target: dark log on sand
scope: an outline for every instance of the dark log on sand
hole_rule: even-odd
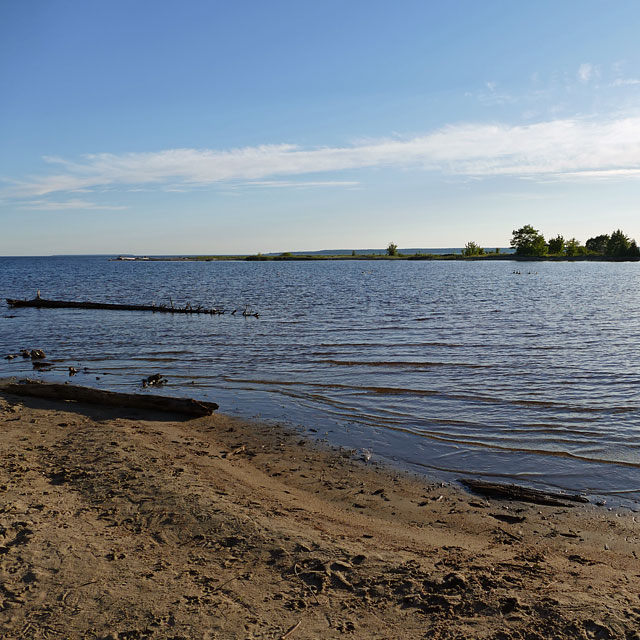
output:
[[[585,496],[544,491],[529,488],[511,484],[502,484],[473,479],[459,479],[459,482],[475,493],[496,498],[527,502],[544,505],[563,506],[573,506],[566,503],[569,502],[588,503],[590,501]]]
[[[105,391],[86,387],[26,380],[18,383],[7,383],[0,386],[0,390],[19,396],[30,396],[56,400],[67,400],[123,408],[130,408],[186,414],[196,416],[205,416],[210,415],[218,408],[218,404],[209,402],[202,402],[187,398],[176,398],[164,396],[135,394]]]
[[[58,308],[92,309],[111,310],[138,311],[151,311],[157,313],[222,315],[224,311],[213,308],[209,309],[201,307],[192,308],[190,304],[184,307],[178,307],[162,305],[144,305],[128,304],[102,303],[83,301],[66,301],[48,300],[40,298],[29,300],[7,299],[6,300],[9,305],[13,307]]]

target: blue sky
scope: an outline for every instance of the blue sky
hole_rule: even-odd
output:
[[[555,2],[306,1],[130,1],[25,0],[0,3],[0,255],[37,255],[61,253],[217,253],[383,247],[392,240],[402,247],[459,247],[471,240],[488,247],[507,246],[514,228],[531,223],[548,237],[558,233],[581,240],[619,227],[640,241],[640,4],[634,0],[605,3],[586,0]]]

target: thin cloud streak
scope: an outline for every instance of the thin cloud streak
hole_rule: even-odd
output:
[[[572,118],[515,126],[500,124],[465,124],[451,125],[423,136],[362,141],[351,146],[307,148],[289,144],[266,145],[225,150],[191,149],[174,149],[156,152],[86,155],[78,163],[59,158],[46,158],[47,162],[58,167],[58,172],[15,182],[4,193],[16,197],[42,197],[50,194],[102,187],[121,188],[145,187],[188,189],[218,184],[251,186],[261,182],[276,186],[352,186],[350,182],[336,180],[303,182],[292,180],[295,176],[373,168],[415,168],[453,176],[478,178],[498,176],[582,179],[586,176],[637,179],[640,168],[640,117],[632,116],[601,120]],[[273,179],[281,176],[290,178],[277,184]]]
[[[360,186],[360,182],[356,181],[252,181],[244,184],[251,186],[273,188],[304,188],[327,187],[342,187],[351,188]]]
[[[614,87],[640,85],[640,79],[636,78],[618,78],[610,85]]]
[[[125,206],[115,205],[102,205],[82,200],[75,199],[62,202],[49,201],[45,200],[36,200],[23,202],[19,205],[21,209],[36,210],[49,210],[53,211],[58,210],[123,210],[129,208]]]

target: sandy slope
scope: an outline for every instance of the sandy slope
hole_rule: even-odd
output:
[[[441,485],[429,484],[362,462],[349,452],[326,451],[273,426],[245,423],[222,416],[182,421],[179,416],[116,411],[82,405],[0,396],[0,629],[3,638],[292,638],[633,638],[640,639],[640,530],[633,513],[614,513],[600,507],[545,507],[489,501]]]

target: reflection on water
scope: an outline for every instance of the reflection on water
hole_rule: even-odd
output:
[[[46,379],[63,379],[69,366],[90,371],[75,378],[78,383],[119,390],[135,390],[143,377],[160,371],[171,381],[163,392],[217,401],[225,412],[301,423],[324,434],[334,443],[371,449],[378,455],[441,477],[466,474],[513,479],[531,484],[640,499],[640,360],[640,263],[532,263],[515,275],[512,262],[171,262],[114,262],[101,258],[1,258],[3,297],[33,297],[37,288],[48,298],[117,302],[193,304],[260,311],[260,319],[237,316],[171,316],[139,312],[9,309],[0,312],[0,351],[3,355],[23,347],[43,347],[57,366],[51,373],[34,374],[28,361],[0,361],[0,375],[37,375]]]

